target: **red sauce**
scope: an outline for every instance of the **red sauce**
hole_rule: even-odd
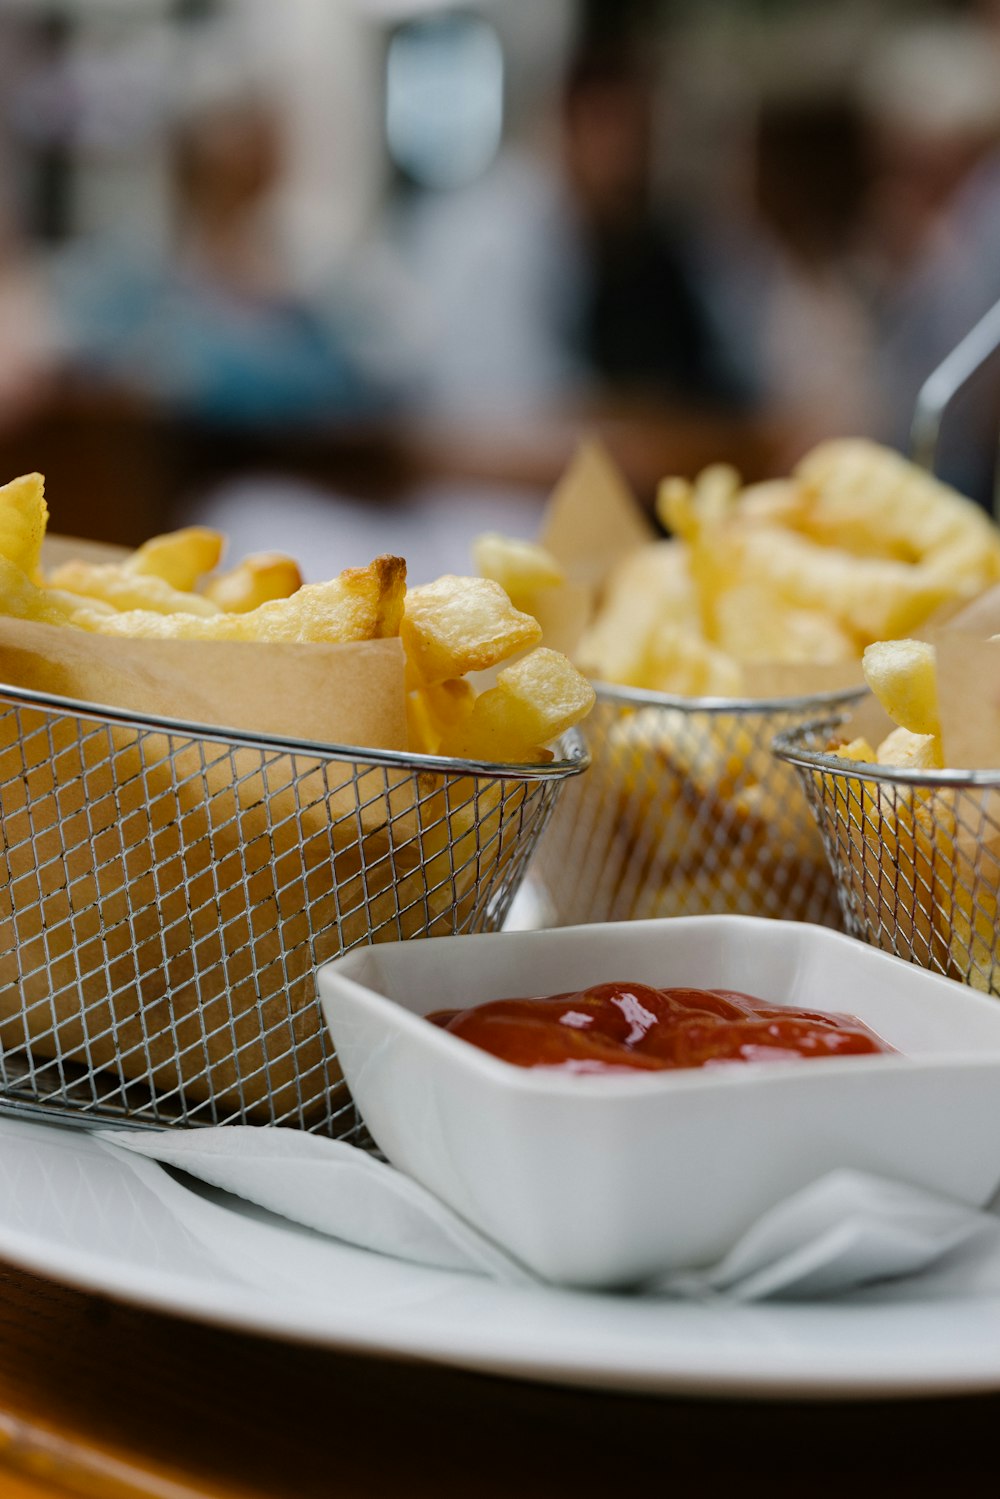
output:
[[[742,993],[719,989],[655,988],[636,983],[608,982],[579,991],[544,998],[499,1000],[466,1009],[435,1012],[427,1017],[432,1023],[516,1066],[558,1069],[575,1073],[610,1073],[688,1068],[740,1062],[777,1061],[884,1053],[895,1050],[854,1016],[781,1007]]]

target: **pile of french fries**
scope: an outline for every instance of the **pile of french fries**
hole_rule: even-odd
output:
[[[775,665],[798,686],[766,695],[804,697],[847,685],[852,667],[874,643],[907,636],[937,613],[982,593],[1000,578],[1000,531],[977,506],[890,450],[862,439],[826,441],[802,459],[789,477],[744,487],[734,468],[715,464],[692,481],[667,477],[660,486],[656,511],[671,538],[639,544],[602,576],[593,608],[571,655],[592,680],[685,698],[689,703],[632,708],[604,703],[592,722],[595,765],[587,784],[574,788],[556,815],[557,838],[571,820],[589,817],[620,875],[606,880],[588,913],[624,915],[682,914],[713,909],[758,909],[768,914],[809,915],[809,893],[824,878],[825,860],[811,817],[791,775],[770,756],[767,719],[734,705],[732,712],[699,712],[691,698],[759,699]],[[480,573],[499,581],[520,607],[550,615],[570,577],[543,548],[488,534],[473,552]],[[934,743],[896,739],[889,752],[933,758]],[[732,850],[726,890],[720,882],[723,844]],[[575,893],[562,891],[572,919],[579,919]],[[787,887],[778,891],[769,869],[780,864]],[[594,558],[590,576],[601,577],[599,559]]]
[[[182,640],[346,643],[400,636],[406,655],[411,749],[481,761],[531,762],[551,758],[545,746],[581,719],[595,701],[592,688],[562,654],[537,646],[542,631],[535,620],[515,607],[501,586],[483,578],[443,577],[430,584],[407,590],[405,561],[388,554],[365,567],[348,569],[327,583],[304,585],[294,561],[270,552],[249,557],[233,570],[217,572],[225,539],[215,531],[194,527],[155,538],[117,562],[67,561],[43,576],[40,557],[48,517],[42,477],[33,473],[0,488],[0,614],[117,637]],[[480,693],[465,676],[501,667],[495,685]]]
[[[984,991],[1000,995],[1000,792],[987,788],[973,794],[949,785],[936,786],[932,776],[913,785],[884,779],[849,783],[858,804],[846,818],[849,872],[858,907],[922,965],[940,968]],[[896,727],[875,746],[863,735],[829,746],[840,760],[887,769],[934,772],[948,766],[939,709],[936,649],[920,639],[878,642],[866,649],[863,665],[867,683]],[[1000,653],[1000,637],[993,637],[996,650]],[[871,912],[873,901],[882,909]]]
[[[856,660],[871,642],[908,635],[944,605],[975,596],[1000,578],[1000,532],[980,508],[890,450],[862,439],[826,441],[805,457],[788,478],[744,487],[736,470],[724,464],[705,469],[694,482],[668,477],[660,487],[656,512],[673,538],[646,544],[626,556],[605,579],[592,617],[573,654],[578,666],[595,680],[687,696],[740,696],[747,664],[788,663],[819,665]],[[501,582],[513,600],[529,610],[541,592],[558,587],[564,571],[542,548],[488,534],[474,548],[478,571]]]
[[[817,665],[855,660],[871,642],[908,635],[944,605],[975,596],[1000,578],[1000,532],[979,508],[892,451],[863,440],[827,441],[804,458],[789,478],[742,488],[736,470],[720,465],[705,470],[693,484],[673,477],[661,485],[656,510],[674,539],[655,543],[626,558],[608,579],[600,605],[575,654],[579,666],[596,679],[686,695],[739,695],[746,664],[779,662]]]
[[[354,943],[464,929],[482,920],[481,905],[525,846],[519,818],[529,803],[529,782],[475,775],[456,758],[454,770],[372,767],[359,747],[356,762],[270,754],[250,748],[112,724],[105,735],[84,733],[70,711],[52,716],[26,707],[0,716],[0,817],[5,825],[5,886],[23,892],[0,912],[0,1048],[111,1071],[160,1090],[273,1119],[301,1107],[303,1076],[318,1109],[340,1076],[324,1045],[313,968]],[[42,561],[47,512],[41,476],[29,474],[0,489],[0,616],[91,637],[120,637],[152,641],[261,642],[295,646],[399,640],[404,661],[394,722],[409,724],[411,750],[478,761],[535,764],[551,759],[550,743],[587,713],[594,689],[563,655],[538,645],[540,629],[494,581],[448,577],[407,590],[405,561],[387,554],[324,583],[305,584],[291,559],[267,553],[221,572],[222,535],[197,526],[161,536],[111,562],[76,558],[47,569]],[[87,698],[73,687],[71,650],[61,696]]]

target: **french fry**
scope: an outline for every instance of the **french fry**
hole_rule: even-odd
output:
[[[901,726],[887,736],[878,747],[877,764],[914,769],[926,769],[941,768],[942,758],[939,737],[933,734],[918,734]]]
[[[656,542],[631,554],[613,572],[606,585],[602,609],[581,638],[576,653],[576,661],[587,674],[601,681],[647,687],[656,686],[663,669],[662,650],[657,648],[654,637],[660,627],[677,626],[687,639],[699,635],[699,604],[683,546],[675,541]]]
[[[261,553],[249,556],[235,568],[208,581],[203,590],[205,598],[226,613],[247,613],[270,601],[291,597],[302,585],[302,577],[297,562],[278,553]]]
[[[48,511],[44,495],[44,479],[39,473],[32,473],[15,479],[0,489],[0,556],[4,557],[28,577],[34,579],[38,571],[42,542],[44,538],[48,516]]]
[[[647,647],[640,682],[644,688],[685,696],[738,696],[742,689],[743,679],[738,663],[723,651],[672,621],[662,620],[655,629]]]
[[[462,677],[439,683],[412,688],[408,693],[407,708],[411,747],[423,753],[437,754],[448,752],[443,748],[446,737],[457,729],[471,713],[476,697],[475,688]]]
[[[558,586],[565,581],[565,572],[547,550],[534,543],[491,532],[477,537],[472,545],[473,560],[480,575],[497,583],[504,589],[515,608],[531,614],[539,593]]]
[[[953,972],[972,983],[992,971],[995,943],[996,894],[978,879],[980,852],[958,825],[954,793],[945,786],[881,782],[862,783],[860,816],[839,818],[847,828],[849,847],[847,866],[858,909],[867,911],[874,927],[894,934],[895,946],[923,965]],[[878,641],[866,650],[862,664],[868,685],[897,726],[875,748],[858,741],[835,750],[840,759],[861,758],[887,768],[934,771],[944,766],[938,705],[936,653],[931,644],[912,640]],[[849,782],[849,795],[858,795],[857,785]]]
[[[407,660],[408,716],[414,748],[450,754],[449,743],[463,734],[479,700],[465,673],[491,669],[539,641],[538,622],[515,607],[497,582],[448,576],[406,593],[404,561],[387,554],[365,568],[349,568],[327,583],[302,585],[296,564],[276,554],[257,554],[195,593],[194,586],[221,556],[222,536],[204,528],[189,528],[153,539],[119,563],[67,562],[54,570],[48,582],[36,577],[46,515],[42,480],[34,474],[0,490],[0,612],[28,621],[138,639],[349,643],[401,636]],[[474,729],[477,744],[495,743],[505,759],[537,760],[546,756],[545,744],[588,711],[594,692],[565,658],[548,650],[537,654],[485,694]],[[492,542],[487,549],[525,588],[561,581],[541,552]]]
[[[595,703],[595,691],[563,655],[547,648],[538,648],[498,673],[496,686],[478,695],[469,712],[445,737],[445,753],[475,760],[517,761],[527,759],[534,750],[549,743],[582,718]]]
[[[941,578],[957,596],[970,596],[1000,578],[1000,534],[982,509],[889,449],[859,438],[824,442],[800,462],[794,476],[804,491],[805,503],[799,520],[803,530],[825,544],[845,547],[858,555],[923,565],[931,574]]]
[[[718,649],[738,662],[763,663],[778,661],[824,664],[853,660],[857,653],[856,641],[849,631],[825,610],[796,607],[777,598],[761,583],[747,581],[717,590],[714,609],[715,629]]]
[[[809,539],[773,525],[745,526],[733,537],[742,574],[766,586],[774,596],[785,603],[803,609],[822,608],[862,645],[903,635],[917,627],[949,598],[951,591],[938,573],[893,559],[859,557],[838,547],[820,547]]]
[[[132,572],[123,565],[69,560],[53,570],[48,579],[50,586],[83,599],[103,602],[118,612],[133,611],[148,611],[160,614],[182,614],[213,616],[221,612],[217,604],[197,593],[179,590],[156,574]]]
[[[218,566],[223,550],[223,538],[220,533],[205,527],[189,527],[149,539],[121,563],[126,571],[142,576],[156,577],[180,592],[190,592],[194,590],[199,579],[211,572]]]
[[[423,684],[431,684],[494,667],[517,652],[538,643],[542,632],[536,620],[515,609],[502,587],[491,580],[445,575],[432,583],[409,590],[399,630],[407,656]]]
[[[888,714],[898,725],[914,734],[932,736],[940,741],[940,727],[936,672],[936,655],[933,645],[912,639],[875,642],[864,652],[863,667],[866,681]]]
[[[388,555],[377,558],[365,568],[349,568],[327,583],[305,585],[289,598],[272,600],[243,615],[217,612],[207,617],[185,614],[160,615],[147,610],[108,615],[92,615],[80,609],[72,621],[84,629],[136,638],[286,642],[290,643],[363,641],[398,635],[405,594],[405,561]]]

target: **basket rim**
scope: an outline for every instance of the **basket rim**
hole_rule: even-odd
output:
[[[915,769],[858,761],[846,761],[831,752],[805,749],[800,742],[811,734],[835,729],[847,721],[848,714],[837,714],[811,720],[779,732],[774,738],[771,748],[775,756],[785,762],[801,768],[822,772],[832,778],[933,789],[964,788],[1000,789],[1000,769],[976,770],[942,769]]]
[[[729,713],[765,714],[830,709],[858,701],[868,695],[869,689],[863,684],[802,695],[766,698],[703,696],[687,696],[592,680],[598,700],[633,707],[657,706],[692,713],[724,714]]]
[[[172,734],[198,740],[279,753],[304,755],[323,761],[345,762],[390,768],[410,773],[442,773],[457,777],[475,777],[514,781],[556,781],[579,774],[588,768],[592,760],[584,736],[575,728],[567,731],[556,741],[562,757],[540,764],[482,761],[356,745],[338,744],[214,725],[197,724],[187,720],[152,715],[0,683],[0,702],[44,710],[64,717],[79,718],[138,730]]]

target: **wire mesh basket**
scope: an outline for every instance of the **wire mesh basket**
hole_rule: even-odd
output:
[[[775,753],[796,770],[817,821],[836,882],[847,931],[898,956],[1000,996],[1000,931],[997,924],[1000,899],[1000,771],[919,771],[844,761],[829,752],[829,743],[844,718],[834,717],[801,725],[776,739]]]
[[[685,698],[597,683],[598,701],[586,724],[593,764],[588,775],[567,789],[536,856],[532,875],[552,924],[720,913],[754,914],[841,925],[836,893],[817,830],[793,771],[773,758],[771,744],[777,732],[857,699],[864,689],[766,701]]]
[[[565,780],[588,764],[583,742],[571,733],[551,764],[505,767],[221,731],[2,688],[0,709],[0,1109],[72,1121],[171,1125],[273,1122],[347,1138],[361,1128],[322,1024],[313,978],[315,966],[361,943],[498,929]]]

